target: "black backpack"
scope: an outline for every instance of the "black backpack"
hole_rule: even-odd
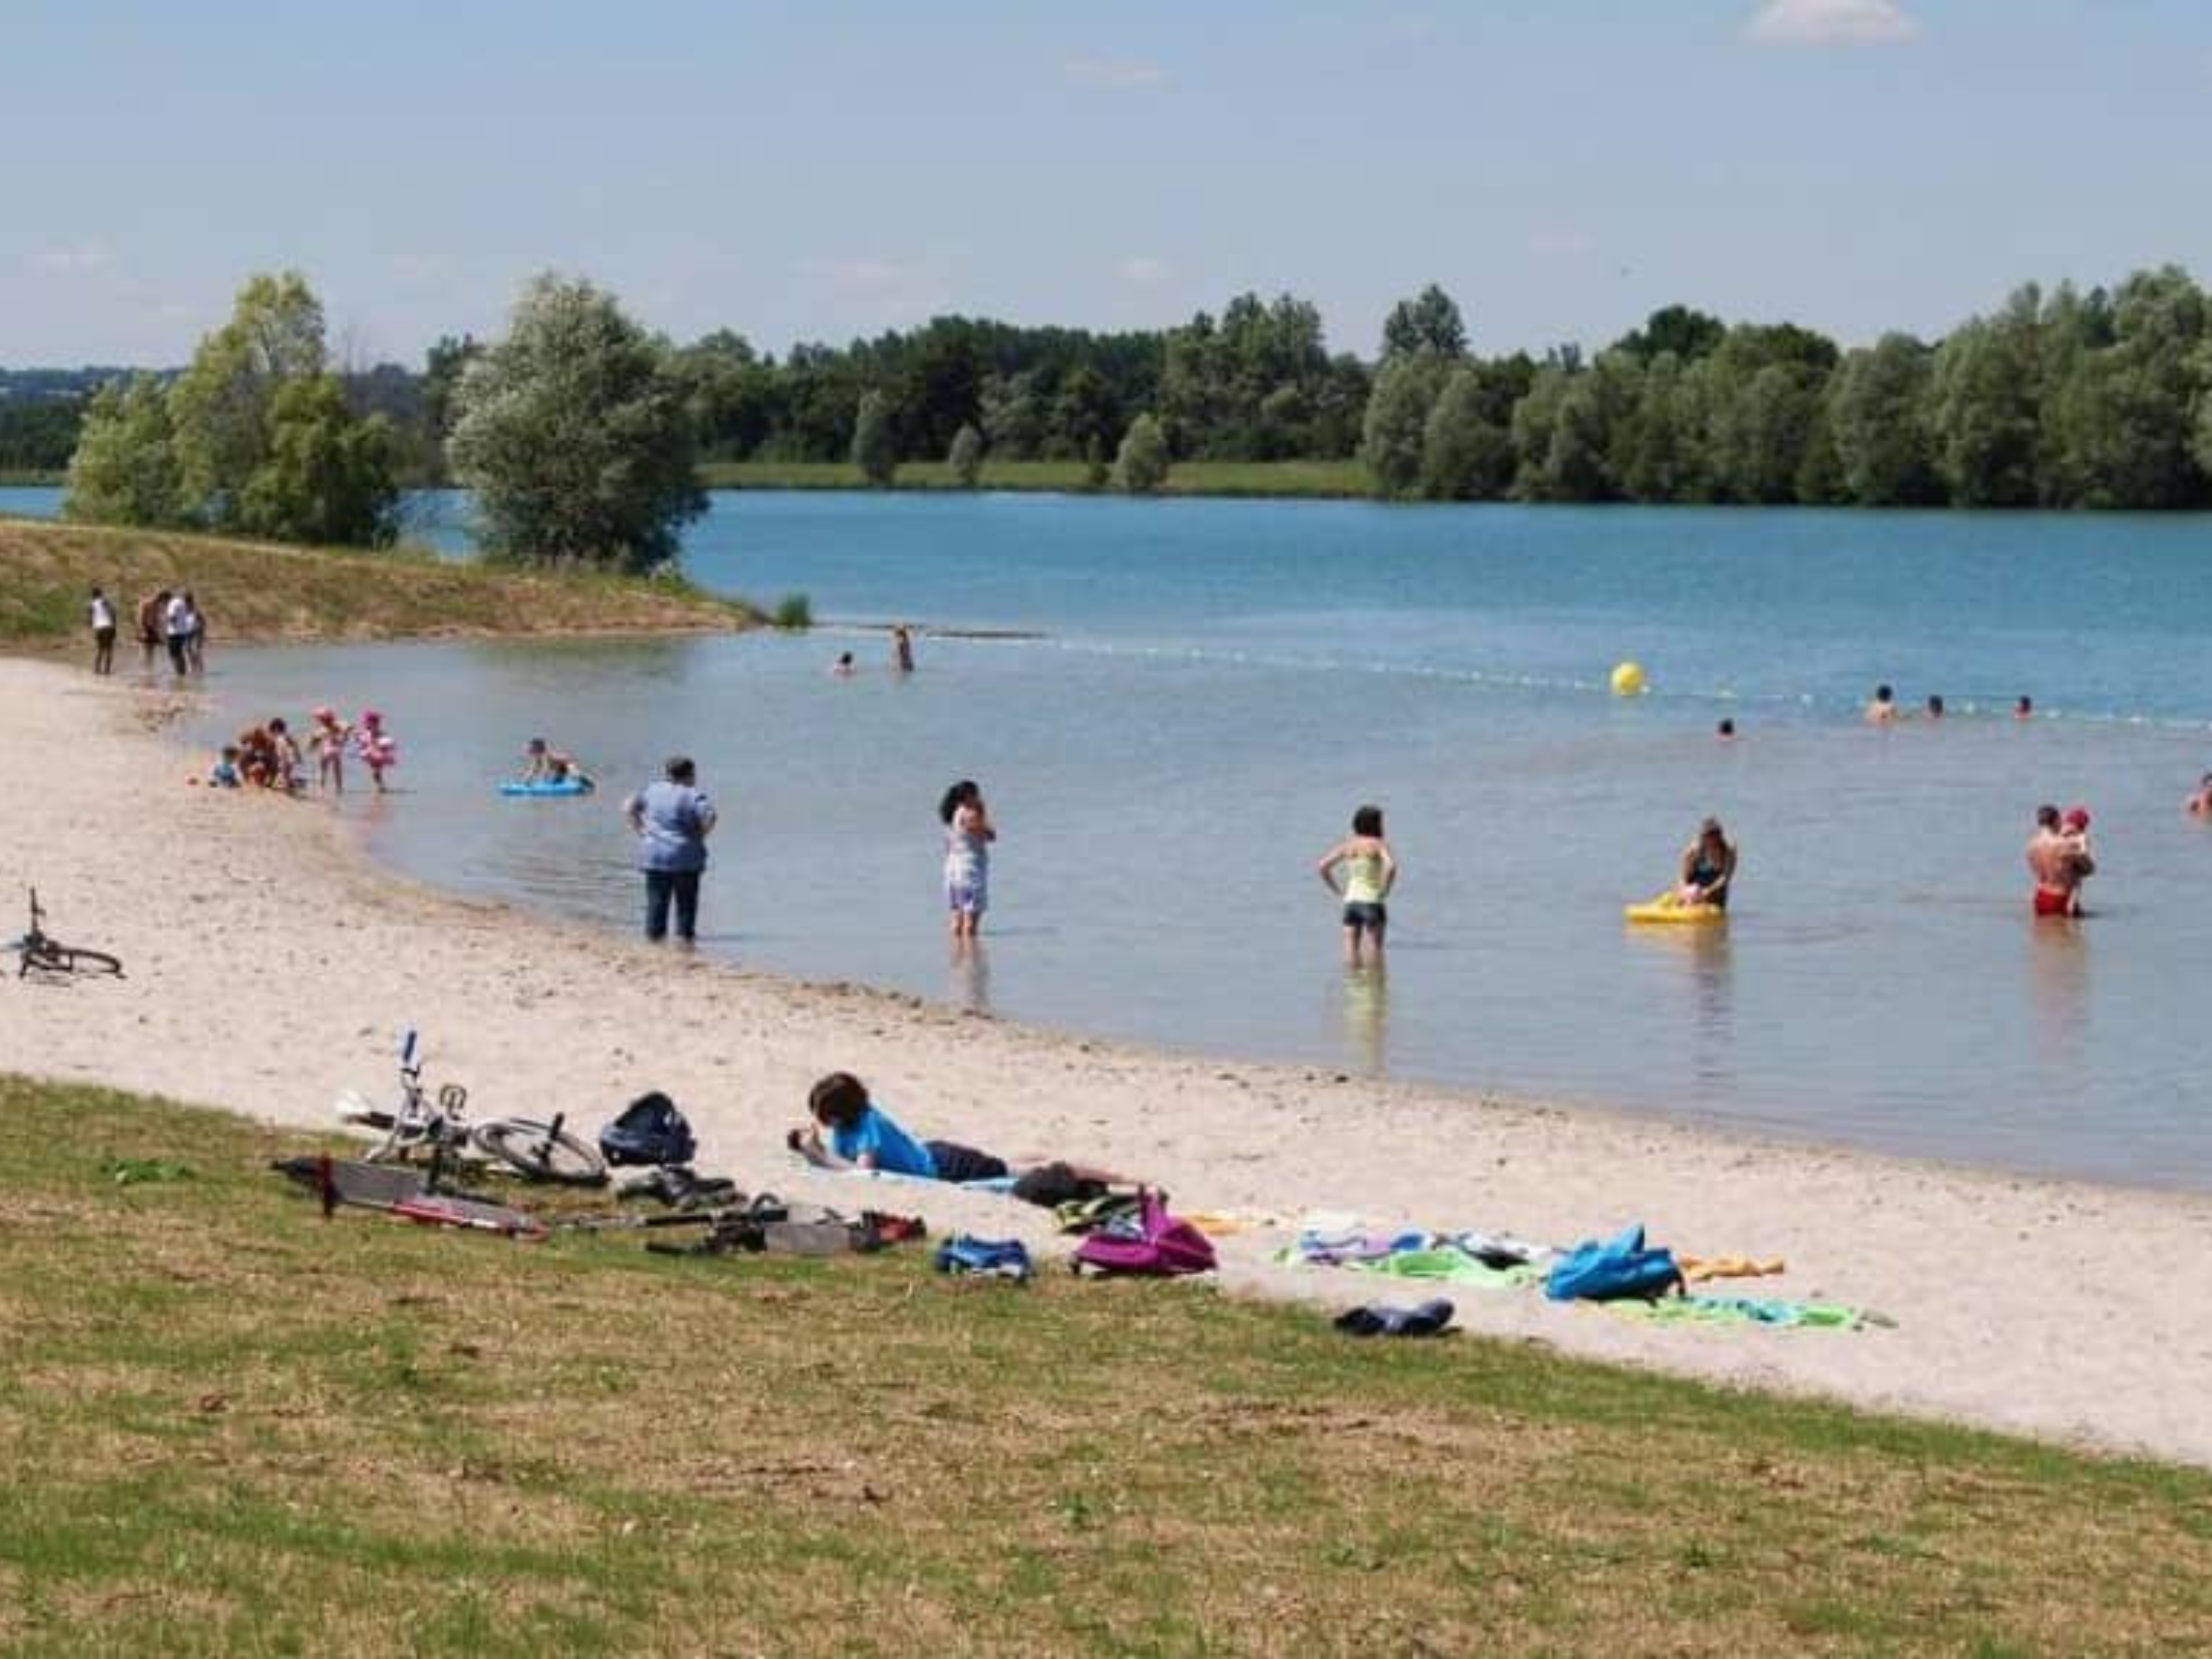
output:
[[[690,1126],[672,1099],[658,1091],[641,1095],[602,1129],[599,1139],[601,1152],[609,1165],[677,1165],[689,1164],[696,1155],[696,1141]]]

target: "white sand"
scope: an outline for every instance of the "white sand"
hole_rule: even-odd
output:
[[[51,664],[0,659],[0,745],[12,787],[0,795],[0,933],[11,934],[23,884],[37,883],[59,936],[122,953],[127,982],[0,983],[0,1069],[102,1082],[293,1123],[324,1125],[341,1090],[388,1091],[397,1032],[418,1024],[428,1038],[431,1079],[468,1082],[477,1113],[568,1111],[589,1127],[647,1087],[672,1093],[701,1131],[703,1165],[754,1189],[923,1212],[933,1224],[1049,1240],[1040,1211],[969,1193],[803,1172],[781,1145],[816,1075],[854,1069],[915,1130],[1018,1156],[1050,1152],[1149,1176],[1188,1211],[1352,1211],[1381,1225],[1474,1226],[1568,1243],[1638,1219],[1682,1253],[1784,1255],[1787,1276],[1741,1282],[1744,1292],[1838,1300],[1887,1313],[1895,1329],[1659,1328],[1527,1293],[1452,1289],[1465,1325],[1568,1350],[2212,1464],[2212,1200],[2001,1176],[1826,1149],[1753,1144],[1643,1120],[1528,1107],[1285,1068],[1179,1058],[1008,1025],[851,987],[802,987],[418,889],[368,866],[320,806],[185,787],[195,762],[149,729],[155,701]],[[1399,1289],[1346,1273],[1283,1271],[1266,1260],[1285,1235],[1253,1231],[1222,1241],[1228,1284],[1346,1305]]]

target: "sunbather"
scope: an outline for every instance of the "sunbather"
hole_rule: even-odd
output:
[[[790,1131],[787,1144],[811,1163],[823,1169],[872,1170],[956,1183],[1003,1179],[1017,1173],[1006,1159],[957,1142],[916,1139],[872,1100],[866,1085],[854,1074],[840,1072],[822,1078],[809,1093],[810,1123]],[[1127,1183],[1122,1177],[1106,1171],[1057,1163],[1031,1166],[1065,1170],[1070,1180],[1100,1188]]]

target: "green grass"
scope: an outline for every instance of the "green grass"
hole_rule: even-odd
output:
[[[16,1655],[744,1654],[2144,1654],[2212,1645],[2212,1480],[2202,1474],[1566,1361],[1526,1344],[1355,1344],[1312,1313],[1224,1298],[1202,1284],[1084,1284],[1049,1273],[1030,1288],[936,1279],[914,1246],[875,1259],[665,1261],[614,1234],[531,1245],[416,1229],[355,1211],[329,1220],[261,1166],[298,1139],[222,1115],[0,1076],[0,1322],[10,1357],[0,1373],[0,1649]],[[118,1184],[115,1158],[186,1166],[188,1177]],[[1797,1332],[1778,1341],[1880,1339]]]
[[[1164,493],[1173,495],[1340,498],[1369,494],[1367,474],[1356,460],[1247,463],[1180,462],[1170,470]],[[703,467],[702,475],[711,488],[848,490],[866,488],[857,467],[837,463],[716,462]],[[988,490],[1075,493],[1086,491],[1089,466],[1083,461],[1004,462],[986,460],[978,488]],[[942,491],[959,488],[950,464],[908,462],[897,468],[895,489]]]
[[[0,644],[39,645],[82,637],[85,595],[96,582],[118,599],[127,636],[137,598],[162,586],[190,586],[208,614],[215,642],[250,640],[726,630],[758,620],[749,608],[707,595],[684,582],[581,573],[526,573],[455,563],[421,552],[363,553],[305,549],[194,535],[0,519]]]

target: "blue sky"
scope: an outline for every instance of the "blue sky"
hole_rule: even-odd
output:
[[[519,283],[544,267],[589,275],[679,339],[727,325],[772,349],[909,325],[944,311],[1097,327],[1173,324],[1246,288],[1313,298],[1337,347],[1370,355],[1389,305],[1433,279],[1460,300],[1480,350],[1608,340],[1656,307],[1680,300],[1734,318],[1797,320],[1856,343],[1893,325],[1937,334],[2025,278],[2110,281],[2140,265],[2174,260],[2212,281],[2212,4],[2196,0],[1125,0],[1111,6],[952,0],[387,0],[344,7],[282,0],[7,0],[0,52],[0,364],[180,362],[250,271],[297,265],[324,295],[335,340],[356,358],[413,360],[441,331],[494,332]]]

